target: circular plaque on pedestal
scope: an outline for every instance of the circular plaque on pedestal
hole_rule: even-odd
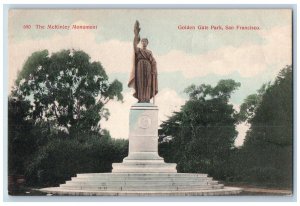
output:
[[[150,127],[151,123],[151,119],[150,117],[146,115],[142,115],[139,119],[138,122],[138,126],[141,128],[146,129]]]

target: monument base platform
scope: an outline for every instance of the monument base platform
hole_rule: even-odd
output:
[[[134,152],[136,153],[131,153],[128,157],[124,158],[122,163],[114,163],[112,164],[113,170],[112,168],[112,173],[177,173],[176,167],[176,163],[165,163],[163,159],[164,158],[159,157],[157,153],[155,152]]]
[[[235,195],[243,191],[240,188],[226,187],[204,174],[184,173],[88,173],[86,174],[80,174],[58,187],[43,188],[38,190],[46,193],[60,195],[84,195],[91,196],[89,195],[106,196],[196,196],[219,195]]]

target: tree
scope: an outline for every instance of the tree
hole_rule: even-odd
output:
[[[80,130],[88,130],[99,131],[100,127],[99,122],[101,118],[108,118],[109,112],[104,107],[110,100],[115,99],[122,101],[123,97],[121,93],[122,89],[122,85],[119,81],[115,80],[110,84],[107,75],[100,62],[90,62],[90,56],[83,51],[65,50],[49,55],[47,50],[42,51],[34,52],[27,60],[17,78],[16,83],[16,87],[13,93],[16,97],[26,99],[31,101],[33,105],[28,118],[32,118],[35,122],[45,121],[54,123],[54,126],[67,130],[70,133]]]
[[[180,111],[175,113],[166,121],[162,123],[160,132],[161,140],[160,149],[160,154],[166,158],[166,161],[178,163],[177,169],[181,172],[205,172],[218,178],[225,179],[229,173],[226,171],[228,167],[227,164],[231,149],[234,147],[234,141],[237,135],[237,131],[235,129],[235,125],[237,121],[233,107],[229,102],[232,92],[238,88],[241,84],[231,80],[222,80],[214,87],[203,84],[199,86],[192,85],[185,90],[189,96],[189,100],[182,107]],[[164,142],[165,137],[171,137],[171,141]]]
[[[65,50],[49,55],[48,50],[33,53],[27,60],[17,78],[15,86],[10,95],[8,103],[8,142],[9,174],[25,174],[29,183],[35,178],[41,170],[38,165],[42,165],[49,169],[53,160],[49,156],[52,152],[56,153],[54,156],[59,159],[59,152],[66,152],[68,157],[76,157],[79,162],[86,161],[83,157],[79,160],[77,155],[66,151],[75,151],[71,148],[86,148],[85,152],[95,152],[96,148],[85,145],[92,142],[98,145],[109,143],[109,147],[116,151],[114,154],[120,154],[119,150],[124,151],[123,146],[116,148],[117,141],[105,140],[110,138],[109,134],[100,128],[99,122],[101,118],[108,118],[109,112],[104,107],[107,102],[114,99],[122,101],[123,97],[121,93],[122,89],[122,85],[119,81],[115,80],[111,83],[108,81],[108,77],[102,65],[98,62],[90,62],[90,57],[82,51],[69,50]],[[107,170],[110,159],[103,165],[97,166],[97,170]],[[69,174],[76,173],[76,167],[71,167]],[[55,171],[63,172],[55,167],[54,175],[66,177],[63,175],[58,175]],[[91,167],[92,163],[87,161],[86,167]],[[115,160],[117,157],[114,155],[111,157]],[[97,154],[105,154],[99,151]],[[33,163],[34,167],[30,167]]]
[[[32,121],[27,121],[23,118],[27,117],[30,106],[30,101],[22,101],[15,99],[9,98],[8,105],[8,164],[8,174],[11,175],[20,174],[24,174],[24,164],[26,157],[32,153],[36,149],[36,145],[34,142],[33,138],[30,133],[34,126]]]
[[[251,120],[254,116],[258,107],[260,104],[262,100],[262,98],[266,91],[270,86],[271,82],[266,83],[268,84],[263,84],[259,90],[258,89],[257,94],[252,94],[248,95],[242,104],[241,103],[240,110],[238,116],[239,120],[242,122],[248,122],[249,124],[249,120]]]
[[[269,85],[261,96],[260,102],[256,107],[253,114],[246,119],[251,125],[242,148],[244,155],[242,164],[248,181],[257,182],[279,186],[290,186],[292,183],[292,178],[293,158],[292,154],[293,138],[293,93],[292,86],[293,82],[291,66],[288,66],[281,70],[273,84]]]

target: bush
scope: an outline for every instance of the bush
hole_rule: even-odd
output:
[[[246,171],[246,173],[245,180],[250,183],[253,183],[268,186],[276,186],[278,187],[289,186],[283,183],[286,183],[285,179],[285,175],[281,172],[281,170],[271,167],[253,167]]]
[[[116,140],[112,139],[108,136],[90,135],[91,134],[86,135],[82,134],[80,138],[55,139],[51,141],[43,147],[39,149],[30,162],[29,161],[26,170],[27,183],[30,185],[39,186],[57,186],[79,173],[111,172],[113,162],[121,162],[124,157],[127,156],[128,150],[128,140]]]

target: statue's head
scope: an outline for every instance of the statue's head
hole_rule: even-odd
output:
[[[142,38],[141,43],[144,48],[146,48],[148,44],[148,39],[146,38]]]

